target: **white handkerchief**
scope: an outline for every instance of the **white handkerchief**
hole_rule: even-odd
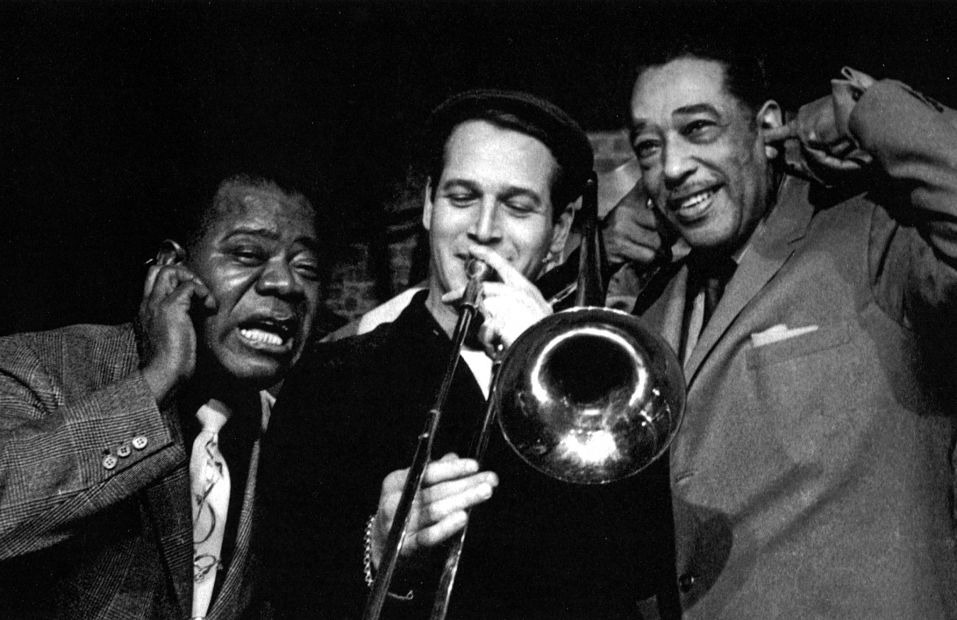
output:
[[[751,335],[751,339],[753,347],[758,347],[784,340],[812,332],[818,329],[819,325],[813,325],[795,328],[789,328],[784,324],[777,324],[766,330]]]

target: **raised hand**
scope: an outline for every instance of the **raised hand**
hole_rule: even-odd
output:
[[[485,262],[494,269],[501,281],[483,283],[478,306],[484,320],[478,332],[478,337],[488,355],[493,357],[513,343],[527,328],[553,312],[551,307],[534,284],[504,258],[489,248],[479,245],[471,245],[468,249],[471,256]],[[464,288],[442,295],[443,303],[454,303],[463,297]]]
[[[846,67],[843,71],[845,79],[831,81],[831,94],[800,107],[796,116],[786,124],[779,127],[764,130],[764,141],[770,144],[795,139],[799,144],[802,158],[789,158],[788,163],[796,173],[805,174],[820,181],[829,182],[844,175],[860,171],[872,162],[872,157],[859,146],[848,127],[849,119],[857,100],[874,81],[870,76]]]
[[[149,269],[145,280],[143,294],[137,318],[137,333],[139,340],[141,360],[141,371],[158,403],[163,403],[175,390],[192,376],[196,363],[197,338],[190,312],[192,308],[202,308],[209,311],[215,310],[216,304],[206,285],[185,266],[178,264],[165,265],[152,265]]]

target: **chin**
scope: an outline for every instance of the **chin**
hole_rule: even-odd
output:
[[[231,383],[239,384],[245,388],[261,390],[276,384],[283,379],[291,367],[291,361],[281,361],[270,357],[260,356],[233,355],[224,360],[220,358],[220,367]]]

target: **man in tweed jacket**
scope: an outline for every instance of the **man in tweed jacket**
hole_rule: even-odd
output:
[[[232,412],[218,439],[230,472],[232,485],[222,557],[207,618],[233,618],[249,612],[256,561],[249,551],[260,436],[267,422],[271,397],[264,390],[278,382],[298,358],[311,329],[318,306],[318,247],[314,208],[304,196],[265,179],[239,175],[222,182],[186,238],[186,256],[163,253],[148,272],[136,325],[79,325],[0,339],[0,616],[8,618],[190,618],[194,583],[189,464],[190,447],[199,429],[195,416],[198,407],[215,397]]]

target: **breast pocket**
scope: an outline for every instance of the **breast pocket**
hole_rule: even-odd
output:
[[[798,462],[819,461],[828,435],[840,427],[847,410],[848,401],[853,398],[853,386],[849,385],[848,377],[852,377],[855,352],[852,346],[852,330],[847,320],[838,323],[822,325],[817,330],[761,346],[753,347],[748,353],[748,368],[755,382],[760,415],[764,416],[763,425],[771,428],[790,458]]]

